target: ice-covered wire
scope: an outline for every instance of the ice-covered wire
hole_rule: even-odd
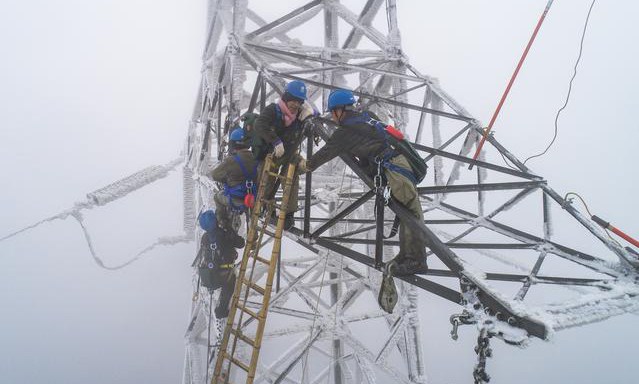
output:
[[[572,87],[573,82],[577,74],[577,68],[581,58],[583,50],[583,45],[586,32],[591,12],[596,0],[593,0],[591,4],[585,21],[581,38],[580,45],[579,54],[574,66],[573,70],[573,74],[570,80],[568,90],[565,101],[562,107],[557,111],[554,122],[554,134],[553,138],[549,144],[544,151],[538,154],[529,157],[523,161],[524,166],[528,160],[544,155],[551,147],[554,143],[557,137],[558,131],[558,120],[560,115],[562,111],[566,108],[570,98]]]

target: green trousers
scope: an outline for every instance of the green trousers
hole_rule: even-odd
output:
[[[410,210],[414,217],[423,222],[424,218],[419,198],[416,187],[411,180],[400,174],[385,168],[385,174],[392,196],[403,205]],[[400,254],[407,258],[420,259],[425,256],[425,248],[427,244],[422,233],[414,230],[402,220],[400,220],[399,236],[400,248]],[[410,170],[411,168],[406,158],[402,155],[398,155],[390,160],[391,163],[403,168]]]
[[[291,194],[288,201],[287,207],[283,207],[287,213],[297,211],[298,205],[299,181],[299,171],[297,167],[294,174]],[[266,185],[265,195],[268,199],[272,199],[275,195],[277,191],[276,189],[275,178],[268,178]],[[281,159],[274,158],[274,164],[277,168],[280,175],[286,177],[288,170],[288,163],[283,163],[285,162]],[[297,165],[300,159],[299,154],[290,155],[290,163]],[[260,162],[258,170],[258,174],[261,178],[264,162]],[[279,186],[283,187],[280,181]]]

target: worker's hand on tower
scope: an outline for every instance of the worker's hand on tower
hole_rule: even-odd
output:
[[[302,121],[312,116],[316,116],[320,114],[318,112],[314,110],[312,106],[306,102],[304,102],[304,103],[301,107],[301,109],[299,115],[299,120]]]
[[[307,164],[306,159],[302,158],[301,157],[298,163],[298,169],[299,169],[301,173],[305,173],[311,171],[307,168]]]
[[[284,152],[285,152],[283,144],[281,140],[277,140],[274,144],[274,151],[275,157],[279,158],[279,157],[283,156]]]

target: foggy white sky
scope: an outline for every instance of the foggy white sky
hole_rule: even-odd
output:
[[[65,209],[90,192],[151,164],[162,164],[176,157],[182,147],[198,84],[205,18],[205,1],[143,0],[115,1],[7,1],[0,16],[0,155],[2,178],[0,236]],[[45,380],[52,383],[175,383],[181,379],[184,335],[190,303],[190,263],[194,257],[192,245],[161,249],[120,272],[108,272],[94,266],[77,223],[71,220],[49,224],[0,244],[0,383],[31,383]],[[592,211],[637,237],[638,182],[635,146],[639,141],[636,59],[638,34],[634,25],[639,6],[631,1],[600,1],[594,6],[581,62],[569,106],[562,114],[557,142],[546,156],[529,162],[532,169],[545,177],[560,194],[574,190],[586,197]],[[399,0],[399,18],[404,50],[419,71],[439,78],[443,87],[480,120],[487,123],[546,1]],[[552,136],[554,114],[563,103],[589,1],[556,1],[494,128],[497,139],[521,159],[544,148]],[[487,368],[497,383],[540,382],[630,383],[636,381],[637,316],[628,315],[578,329],[560,332],[552,343],[536,342],[524,351],[498,344]],[[127,259],[158,236],[179,234],[182,225],[180,175],[176,174],[124,200],[85,214],[98,251],[110,265]],[[427,372],[433,383],[468,383],[475,356],[472,350],[475,334],[468,330],[455,345],[449,341],[448,315],[459,308],[428,296],[424,301],[429,310],[423,320]],[[273,19],[281,15],[273,1],[250,2]]]

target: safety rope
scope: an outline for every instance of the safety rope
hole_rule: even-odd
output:
[[[208,384],[210,371],[211,351],[211,340],[210,342],[211,328],[212,311],[213,303],[213,290],[209,290],[210,295],[209,302],[209,312],[207,330],[207,362],[206,381]],[[219,336],[217,341],[219,342]]]
[[[573,69],[573,74],[570,80],[567,94],[563,106],[557,111],[554,122],[554,135],[551,141],[545,149],[541,153],[533,155],[524,160],[523,163],[524,164],[531,159],[539,157],[545,154],[551,147],[554,143],[557,137],[558,131],[558,120],[560,115],[562,111],[566,108],[570,98],[573,82],[577,74],[577,68],[579,63],[582,56],[584,40],[591,12],[596,0],[593,0],[590,6],[584,25],[580,43],[580,47],[578,56]]]

